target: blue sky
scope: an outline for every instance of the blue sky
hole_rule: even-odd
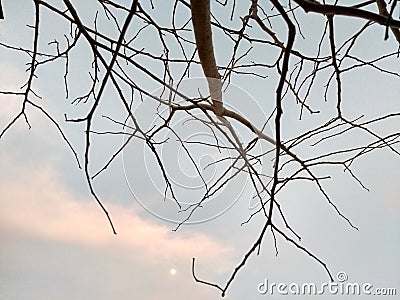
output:
[[[104,215],[90,194],[82,171],[78,169],[73,156],[55,129],[43,115],[30,108],[27,112],[32,130],[21,120],[0,140],[0,299],[44,300],[49,299],[192,299],[220,299],[220,293],[215,289],[195,283],[191,275],[191,259],[196,256],[198,277],[223,284],[258,235],[263,220],[257,219],[245,226],[239,225],[250,216],[248,186],[234,183],[218,195],[221,202],[214,202],[197,217],[209,218],[236,201],[234,205],[219,217],[208,221],[182,227],[177,232],[172,231],[176,225],[148,213],[137,200],[150,206],[165,218],[178,216],[172,204],[160,202],[158,182],[160,178],[154,175],[141,143],[132,144],[105,173],[93,181],[116,226],[119,235],[113,235]],[[339,272],[347,272],[349,282],[370,283],[375,287],[394,287],[400,293],[400,259],[399,178],[400,162],[399,157],[387,150],[378,150],[355,163],[354,169],[371,191],[365,191],[339,168],[328,169],[333,179],[325,184],[340,209],[360,230],[351,229],[311,184],[294,183],[280,194],[281,203],[291,224],[302,237],[302,244],[327,263],[334,277]],[[273,240],[269,233],[263,241],[261,255],[252,257],[231,286],[225,299],[266,299],[269,295],[259,295],[256,286],[266,278],[271,282],[280,283],[328,282],[329,278],[321,266],[281,238],[277,240],[279,255],[275,255]],[[349,117],[365,114],[368,119],[386,112],[400,111],[398,79],[364,68],[343,75],[345,107]],[[82,158],[83,126],[63,123],[63,113],[78,117],[88,106],[73,106],[64,96],[59,63],[40,72],[39,80],[35,80],[35,89],[44,98],[36,101],[48,109],[61,124]],[[226,92],[227,104],[260,123],[274,103],[264,100],[274,95],[275,77],[265,79],[255,78],[250,82],[238,76],[231,90]],[[33,7],[29,1],[3,1],[6,20],[0,22],[0,40],[30,48],[32,38],[25,24],[32,23]],[[18,90],[26,80],[25,63],[29,61],[28,55],[15,55],[1,46],[0,90]],[[284,108],[285,138],[312,126],[317,120],[306,114],[299,122],[298,108],[287,104]],[[357,52],[362,57],[373,57],[379,49],[393,48],[393,40],[383,44],[381,28],[373,28],[360,43]],[[93,171],[102,166],[108,154],[124,141],[120,136],[105,140],[98,138],[94,143],[101,151],[93,153]],[[21,98],[1,95],[0,128],[4,127],[20,109]],[[89,79],[79,72],[87,62],[83,56],[70,66],[81,76],[71,76],[70,80],[78,95]],[[54,21],[52,30],[45,30],[41,36],[44,44],[66,27]],[[336,105],[333,101],[325,103],[318,93],[310,99],[315,108],[329,110]],[[113,108],[111,91],[101,110],[119,118],[122,112]],[[348,20],[339,18],[338,29],[345,39],[352,32]],[[389,122],[375,129],[379,132],[399,132],[399,122]],[[223,60],[226,54],[216,42],[217,60]],[[398,60],[384,62],[400,73]],[[97,129],[112,128],[112,124],[100,120]],[[137,112],[146,121],[146,109],[139,105]],[[309,25],[304,33],[312,36],[317,29]],[[184,171],[184,162],[177,156],[165,156],[181,164]],[[93,15],[93,11],[82,4],[82,14]],[[348,143],[356,142],[350,134],[339,142]],[[182,134],[191,137],[186,127],[179,127]],[[299,41],[298,47],[314,53]],[[190,79],[183,88],[194,88]],[[330,149],[331,144],[321,144],[321,149]],[[309,296],[292,296],[298,299],[310,299]],[[162,18],[168,20],[168,16],[157,10]],[[328,294],[315,299],[331,299]],[[187,190],[181,194],[191,200]],[[194,69],[193,78],[201,74]],[[300,149],[305,156],[309,149]],[[184,117],[176,124],[184,123]],[[277,25],[276,31],[284,30]]]

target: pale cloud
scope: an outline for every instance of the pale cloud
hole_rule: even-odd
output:
[[[1,193],[0,204],[2,208],[0,212],[0,226],[7,231],[17,231],[26,234],[57,242],[64,242],[96,248],[115,247],[122,249],[131,249],[141,256],[155,258],[162,260],[171,257],[186,257],[197,256],[206,261],[213,262],[219,261],[219,265],[229,257],[232,251],[220,242],[202,233],[194,233],[189,236],[179,232],[172,232],[171,227],[157,224],[139,217],[134,207],[126,207],[113,204],[106,204],[107,208],[110,212],[118,231],[118,236],[113,235],[105,217],[94,199],[80,199],[64,186],[56,172],[51,167],[51,163],[43,164],[33,169],[21,169],[17,164],[7,163],[9,171],[8,177],[1,181],[0,186]]]
[[[215,290],[197,283],[193,279],[190,266],[192,257],[197,257],[199,261],[198,270],[200,277],[223,278],[230,272],[233,261],[234,251],[210,235],[197,232],[195,226],[185,231],[172,232],[171,224],[161,225],[150,219],[144,219],[138,215],[140,207],[116,205],[109,202],[105,203],[110,212],[119,235],[113,235],[104,215],[94,200],[89,196],[79,196],[70,189],[57,169],[54,155],[48,152],[46,159],[32,160],[27,165],[17,159],[20,155],[7,153],[0,147],[0,169],[3,170],[0,182],[0,242],[2,246],[0,254],[0,299],[100,299],[187,299],[190,294],[192,300],[209,299],[219,299],[220,294]],[[177,270],[175,275],[170,274],[171,267]],[[196,296],[191,292],[196,288]]]

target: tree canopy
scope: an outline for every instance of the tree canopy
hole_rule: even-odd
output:
[[[0,94],[15,98],[21,109],[0,131],[0,139],[11,132],[14,125],[22,119],[30,128],[29,109],[37,110],[57,129],[77,166],[84,172],[89,191],[105,214],[114,233],[119,230],[113,226],[112,215],[97,192],[95,179],[102,174],[133,145],[144,148],[148,176],[158,176],[154,183],[161,192],[160,199],[174,204],[176,216],[164,218],[175,222],[174,231],[192,221],[216,198],[233,196],[221,192],[248,181],[251,193],[233,192],[235,200],[255,203],[247,218],[237,223],[244,226],[258,219],[259,233],[223,285],[198,277],[194,258],[192,268],[194,280],[218,288],[223,296],[250,257],[262,251],[262,247],[277,247],[277,237],[281,238],[315,260],[325,270],[329,280],[335,280],[325,261],[302,244],[300,235],[292,225],[283,205],[285,190],[298,184],[311,185],[318,191],[321,199],[352,229],[359,229],[336,202],[329,189],[337,169],[344,171],[346,177],[365,190],[369,188],[357,173],[356,162],[381,149],[388,155],[399,155],[399,111],[397,86],[384,87],[389,96],[373,95],[368,90],[400,78],[399,55],[400,37],[397,0],[388,3],[383,0],[355,1],[273,0],[229,1],[215,0],[127,1],[48,1],[34,0],[34,22],[27,24],[31,31],[30,40],[18,42],[0,41],[2,49],[27,57],[27,80],[20,90],[1,90]],[[54,97],[68,99],[70,106],[60,113],[46,106],[39,92],[44,73],[58,79]],[[176,153],[185,159],[195,179],[183,182],[177,173],[184,168],[175,163]],[[71,140],[67,132],[71,130],[82,130],[82,143]],[[100,140],[111,145],[111,151],[96,146]],[[262,244],[269,233],[273,237],[274,245]],[[378,77],[364,78],[365,70]],[[92,158],[102,152],[101,163]],[[199,219],[203,221],[212,216],[208,212]],[[371,94],[371,99],[362,99],[364,92]],[[218,208],[213,217],[226,209]],[[209,162],[206,153],[215,155]],[[12,17],[5,12],[5,22]],[[371,102],[376,109],[366,109]],[[122,138],[122,142],[115,142],[115,137]],[[187,203],[188,194],[194,200]],[[241,90],[251,93],[248,98]],[[359,94],[353,92],[357,85]]]

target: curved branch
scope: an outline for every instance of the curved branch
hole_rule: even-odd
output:
[[[321,4],[315,1],[305,0],[294,0],[299,6],[303,8],[305,12],[313,12],[322,14],[327,15],[340,15],[359,18],[368,20],[373,21],[381,25],[388,25],[392,28],[400,28],[400,21],[398,20],[390,19],[388,23],[388,17],[354,7],[350,7],[335,5]]]
[[[222,84],[220,75],[217,68],[213,47],[210,14],[210,0],[191,0],[191,6],[192,22],[194,31],[198,54],[205,77],[207,78],[210,95],[213,102],[214,111],[217,116],[222,116],[224,111],[222,99]]]

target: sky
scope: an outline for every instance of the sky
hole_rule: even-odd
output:
[[[221,191],[209,205],[192,219],[192,223],[174,231],[179,216],[173,202],[160,200],[162,178],[153,170],[155,163],[139,142],[133,142],[105,173],[94,180],[95,188],[110,213],[118,234],[113,235],[106,218],[90,194],[82,171],[78,167],[73,155],[49,120],[36,110],[28,108],[27,113],[32,129],[21,119],[0,139],[0,299],[44,300],[49,299],[188,299],[220,299],[220,291],[195,282],[191,273],[192,258],[196,257],[196,274],[201,278],[223,285],[259,234],[262,220],[258,218],[244,226],[239,225],[254,211],[250,198],[249,182],[240,178]],[[388,150],[378,150],[355,162],[355,170],[371,191],[364,190],[340,169],[328,169],[333,178],[326,185],[338,207],[360,230],[353,230],[320,195],[312,185],[293,183],[279,196],[291,224],[302,237],[302,244],[324,261],[335,277],[345,275],[349,283],[370,284],[375,288],[396,288],[400,294],[400,258],[399,178],[400,159]],[[271,235],[267,233],[259,255],[251,257],[228,290],[226,299],[272,299],[285,297],[276,292],[272,295],[259,293],[265,282],[278,284],[329,283],[329,278],[322,266],[281,238],[277,238],[278,256]],[[370,117],[400,109],[398,79],[365,68],[343,75],[347,116],[357,116],[361,112]],[[35,89],[43,98],[38,100],[62,125],[82,160],[83,126],[63,122],[64,111],[71,116],[79,116],[88,107],[72,105],[63,93],[63,76],[56,76],[63,64],[59,63],[40,71],[35,83]],[[263,96],[268,90],[272,96],[276,77],[266,79],[255,78],[251,83],[239,78],[225,93],[227,105],[252,117],[260,126],[273,103],[262,102]],[[29,48],[32,42],[31,31],[24,25],[32,24],[33,6],[29,1],[10,1],[2,0],[6,19],[0,22],[0,41]],[[26,65],[30,57],[1,48],[0,90],[18,90],[27,79]],[[171,177],[185,187],[178,191],[187,203],[192,203],[197,181],[172,143],[162,149],[168,165],[178,164],[185,176],[171,172]],[[380,48],[393,47],[393,40],[383,45],[379,29],[371,29],[360,42],[360,56],[373,57]],[[287,104],[283,120],[289,129],[283,134],[290,136],[313,125],[314,119],[306,115],[303,120],[298,121],[298,111]],[[107,141],[95,137],[94,143],[101,151],[93,153],[93,171],[104,165],[105,157],[123,142],[123,137],[112,137]],[[20,109],[20,98],[0,94],[0,131],[4,128]],[[187,126],[188,120],[183,117],[173,125],[186,139],[210,138],[210,134],[200,128]],[[52,24],[52,30],[45,30],[41,36],[43,43],[69,27],[49,18],[43,24]],[[201,73],[194,70],[192,79],[185,81],[182,87],[187,93],[196,92],[203,82],[195,77]],[[138,104],[135,108],[140,120],[152,125],[151,107]],[[76,94],[87,84],[87,76],[73,76],[73,71],[69,78]],[[341,40],[352,34],[347,21],[341,18],[337,30]],[[88,62],[84,54],[71,67],[78,75]],[[218,153],[199,148],[199,157],[205,160],[218,158]],[[121,116],[108,99],[101,110],[112,116]],[[398,122],[389,122],[376,130],[398,132],[400,127]],[[326,103],[315,97],[310,100],[317,108],[334,107],[334,102]],[[82,3],[81,14],[92,16],[93,11]],[[216,59],[224,60],[224,52],[216,44]],[[97,125],[98,130],[113,126],[101,120]],[[399,72],[398,59],[386,62]],[[339,297],[325,294],[314,299],[330,299]],[[212,178],[219,169],[212,169],[206,178]],[[310,299],[310,296],[292,295],[295,299]],[[354,136],[349,135],[342,142],[350,142]],[[169,19],[160,9],[160,18]],[[385,296],[370,296],[379,300]],[[313,34],[314,27],[305,33]],[[341,296],[346,300],[355,296]],[[321,148],[332,146],[324,143]]]

